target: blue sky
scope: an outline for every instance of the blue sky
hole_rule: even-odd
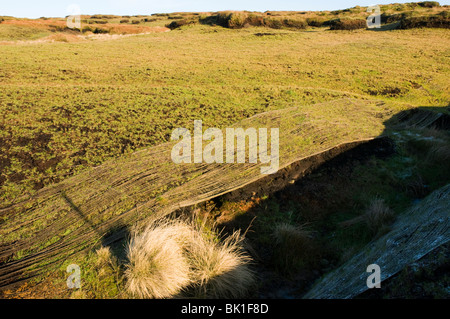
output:
[[[140,14],[145,15],[155,13],[183,11],[189,11],[198,12],[205,11],[238,10],[264,11],[269,10],[292,10],[296,11],[319,10],[328,10],[343,9],[353,7],[357,5],[364,6],[376,4],[398,3],[413,2],[409,1],[391,0],[392,1],[375,0],[337,0],[333,1],[329,0],[279,0],[275,1],[261,0],[185,0],[82,0],[61,0],[57,1],[53,0],[0,0],[0,15],[20,17],[37,18],[42,16],[51,17],[62,17],[70,14],[68,7],[72,4],[76,4],[80,7],[83,14],[95,14],[99,13],[106,14],[129,15],[135,15]],[[450,0],[440,1],[441,5],[450,4]]]

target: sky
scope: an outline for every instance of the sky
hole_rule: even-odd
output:
[[[47,17],[63,17],[75,13],[69,10],[71,5],[75,4],[80,8],[82,14],[104,14],[127,15],[149,15],[153,13],[188,12],[200,12],[230,10],[247,10],[251,11],[282,10],[298,11],[321,10],[333,10],[349,8],[353,7],[357,5],[364,6],[379,4],[414,2],[410,1],[393,0],[389,1],[377,0],[287,0],[220,0],[109,0],[10,0],[0,0],[0,16],[8,16],[32,18]],[[440,0],[441,5],[450,5],[450,0]]]

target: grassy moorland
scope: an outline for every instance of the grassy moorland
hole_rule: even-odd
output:
[[[130,17],[108,16],[83,16],[82,30],[66,30],[63,19],[22,20],[6,17],[0,25],[0,207],[4,208],[39,190],[137,150],[158,145],[169,140],[172,129],[179,127],[192,128],[194,120],[202,119],[205,127],[226,127],[258,113],[349,98],[359,101],[376,100],[392,107],[393,112],[406,108],[427,107],[444,111],[449,102],[450,33],[444,28],[420,28],[379,31],[360,29],[352,31],[330,30],[331,19],[353,20],[368,17],[364,7],[332,12],[286,12],[244,13],[224,14],[224,22],[239,21],[224,27],[218,15],[211,13],[194,14],[180,13]],[[222,218],[219,222],[245,228],[258,216],[249,237],[254,247],[271,247],[274,231],[283,241],[283,234],[305,235],[297,227],[306,223],[315,223],[311,230],[322,232],[316,243],[328,242],[331,229],[335,238],[308,267],[312,269],[325,260],[325,268],[347,258],[377,235],[363,219],[372,202],[378,198],[397,215],[412,202],[449,181],[445,167],[448,133],[407,129],[391,136],[399,146],[396,156],[352,165],[352,173],[322,171],[305,187],[307,195],[303,202],[288,192],[279,198],[266,195],[236,203],[224,203],[207,212]],[[88,269],[86,289],[78,297],[119,297],[123,288],[122,271],[113,261],[99,262],[98,267],[88,267],[101,257],[91,251],[79,263]],[[447,7],[400,5],[382,6],[385,24],[399,23],[403,20],[449,12]],[[304,262],[277,256],[267,262],[284,276],[287,269],[304,269]],[[308,109],[310,119],[328,118],[330,111],[326,108]],[[168,32],[154,32],[156,27],[170,26],[173,21],[184,21]],[[57,292],[48,287],[40,293],[66,297],[70,293],[64,290]],[[7,234],[15,240],[20,240],[26,229]],[[28,252],[19,250],[12,259],[20,261]],[[128,37],[108,38],[108,35],[138,34]],[[438,146],[427,140],[430,136],[439,138]],[[250,25],[249,16],[255,21],[264,21],[257,26]],[[95,273],[102,267],[106,269],[99,278]],[[339,228],[340,223],[349,222],[348,227]],[[410,134],[417,134],[423,138],[412,139]],[[46,248],[54,243],[50,241],[42,243]],[[8,224],[7,215],[1,222]]]
[[[255,114],[288,106],[326,101],[342,97],[379,98],[419,106],[445,106],[448,101],[448,41],[448,31],[440,29],[400,30],[387,32],[359,31],[351,32],[316,30],[309,32],[281,30],[267,32],[264,27],[238,30],[197,25],[176,31],[139,36],[110,41],[65,43],[50,43],[1,46],[1,135],[1,198],[6,202],[24,193],[37,189],[123,153],[167,141],[174,127],[192,127],[194,119],[202,118],[205,126],[223,127]]]

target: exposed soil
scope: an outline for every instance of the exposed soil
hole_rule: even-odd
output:
[[[311,173],[319,168],[330,171],[336,167],[340,167],[352,161],[360,161],[368,158],[372,156],[384,157],[392,154],[395,150],[394,145],[391,139],[387,137],[381,137],[365,142],[357,142],[345,144],[294,163],[280,170],[275,175],[269,175],[261,179],[256,182],[239,189],[226,194],[219,198],[215,199],[216,202],[225,201],[236,201],[248,199],[252,197],[259,197],[277,192],[283,190],[289,193],[289,185],[290,185]]]

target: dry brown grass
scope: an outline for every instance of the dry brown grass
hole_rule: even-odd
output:
[[[115,283],[119,287],[123,281],[123,271],[116,256],[113,255],[110,248],[106,246],[107,247],[102,247],[96,251],[97,258],[95,264],[95,268],[97,272],[98,278],[95,278],[101,281],[103,278],[104,282],[106,277],[110,279],[114,278]],[[100,289],[99,289],[102,293],[104,292]]]
[[[110,265],[115,264],[116,260],[114,256],[113,256],[109,247],[102,247],[97,250],[96,249],[97,258],[97,262],[96,260],[97,266],[102,266],[110,264]]]
[[[394,221],[395,217],[394,212],[388,207],[383,199],[377,198],[372,200],[362,215],[340,223],[340,227],[350,227],[357,224],[365,223],[369,229],[372,233],[374,235],[387,231],[390,224]]]
[[[278,244],[287,243],[291,244],[295,246],[303,246],[305,243],[311,236],[311,232],[303,229],[303,227],[295,226],[289,224],[283,223],[276,226],[275,230],[273,235],[276,243]]]
[[[145,26],[133,25],[109,24],[108,23],[107,28],[109,34],[138,34],[143,33],[158,32],[162,32],[167,31],[167,29],[162,27],[153,27]]]
[[[274,263],[278,270],[285,274],[293,274],[303,269],[314,267],[320,254],[319,248],[314,243],[312,239],[312,232],[304,229],[304,226],[295,226],[285,223],[281,223],[275,227],[273,235],[275,246]]]
[[[78,36],[73,34],[57,33],[51,35],[44,39],[57,42],[63,42],[67,43],[72,42],[78,42],[83,40]]]
[[[375,234],[381,231],[390,225],[394,219],[394,214],[392,210],[388,207],[383,199],[374,199],[370,204],[366,210],[364,216],[364,220],[370,230]]]
[[[72,42],[75,33],[79,32],[79,30],[72,30],[68,28],[65,19],[34,20],[24,20],[12,19],[3,22],[4,24],[24,27],[55,32],[65,32],[62,34],[57,33],[55,36],[56,37],[55,41]],[[167,29],[163,27],[154,27],[148,26],[104,23],[106,21],[93,21],[90,24],[82,23],[82,30],[89,31],[97,30],[98,31],[93,33],[125,34],[135,34],[159,32],[167,31]],[[67,38],[67,41],[63,40]]]
[[[66,21],[64,20],[50,19],[52,20],[22,20],[10,19],[12,20],[7,20],[3,22],[5,24],[19,26],[37,28],[35,29],[49,30],[53,27],[58,27],[62,28],[66,27]]]
[[[134,236],[131,240],[128,247],[128,257],[129,261],[125,275],[127,279],[126,286],[127,290],[133,295],[139,298],[168,298],[178,294],[191,283],[189,264],[187,259],[183,252],[183,237],[191,231],[184,225],[176,223],[156,223],[149,226],[142,234]]]
[[[238,231],[234,233],[222,242],[217,242],[212,237],[207,238],[199,232],[195,232],[195,237],[189,246],[189,250],[190,262],[193,268],[193,276],[195,281],[194,290],[195,297],[206,298],[241,298],[247,295],[248,290],[253,284],[255,279],[253,272],[249,269],[248,265],[251,261],[250,257],[244,253],[241,243],[243,238]]]
[[[220,242],[215,235],[215,231],[193,222],[167,220],[153,223],[141,234],[133,237],[128,248],[129,263],[125,272],[127,280],[126,287],[131,294],[139,298],[168,298],[181,296],[185,293],[203,298],[237,298],[245,296],[248,289],[254,281],[254,276],[248,265],[251,259],[244,252],[241,245],[242,236],[237,232]]]

